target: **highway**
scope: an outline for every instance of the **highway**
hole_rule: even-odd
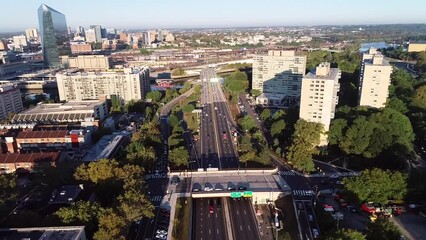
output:
[[[222,197],[220,206],[221,205],[220,209],[217,208],[217,204],[218,198],[202,198],[198,199],[193,199],[193,228],[192,239],[197,240],[218,240],[216,239],[226,240],[227,236],[225,226],[225,220],[222,207],[223,207],[222,201],[225,201]],[[213,213],[210,213],[210,209],[211,205],[213,208]]]
[[[232,120],[224,94],[219,83],[214,81],[217,77],[214,68],[207,68],[201,72],[202,87],[201,92],[201,96],[202,114],[200,132],[200,152],[199,156],[201,156],[200,167],[206,169],[236,169],[239,167],[237,155],[234,146],[230,129],[230,123]]]
[[[252,207],[252,203],[251,199],[244,199],[239,200],[229,200],[229,210],[233,231],[233,236],[235,240],[243,239],[246,240],[259,240],[260,238],[257,221],[255,218],[255,214]]]

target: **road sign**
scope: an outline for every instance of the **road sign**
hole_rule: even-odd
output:
[[[231,192],[230,197],[233,198],[238,198],[242,197],[243,193],[241,192]]]
[[[252,191],[244,191],[243,194],[244,197],[252,197],[252,193],[253,195]]]

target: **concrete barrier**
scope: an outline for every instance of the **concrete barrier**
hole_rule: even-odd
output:
[[[188,171],[184,172],[180,171],[176,172],[170,172],[169,175],[190,176],[214,175],[225,175],[230,176],[243,174],[248,175],[255,175],[274,174],[278,172],[278,168],[277,167],[273,169],[261,170],[219,170],[199,171]]]

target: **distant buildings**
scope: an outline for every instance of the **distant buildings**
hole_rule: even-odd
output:
[[[57,162],[60,158],[60,153],[56,152],[52,152],[46,153],[36,152],[38,153],[14,153],[0,154],[0,173],[13,173],[19,170],[19,171],[32,172],[34,169],[34,167],[47,166],[55,166]]]
[[[13,36],[13,40],[14,48],[15,51],[23,52],[24,50],[28,45],[27,37],[24,35],[21,35],[17,36]]]
[[[144,99],[146,95],[146,93],[150,91],[149,74],[149,68],[138,69],[126,68],[122,70],[114,70],[99,72],[65,72],[56,74],[60,99],[61,101],[93,99],[97,99],[102,96],[108,96],[115,95],[125,101]]]
[[[94,41],[90,41],[90,42],[94,42],[98,43],[102,42],[102,29],[100,25],[90,25],[90,29],[94,31]],[[87,38],[87,34],[86,32],[86,36]]]
[[[334,118],[335,108],[338,102],[338,93],[340,89],[339,81],[341,74],[340,70],[337,68],[330,68],[330,63],[326,62],[317,66],[316,69],[305,75],[302,80],[301,98],[300,105],[300,112],[299,114],[300,118],[310,122],[317,122],[323,124],[325,132],[329,132],[330,121]],[[321,141],[320,145],[327,145],[327,134],[321,134]]]
[[[19,113],[19,112],[23,111],[23,105],[21,96],[20,91],[19,89],[12,85],[3,85],[5,86],[0,86],[0,120],[7,118],[7,116],[11,113]]]
[[[34,39],[38,38],[38,32],[36,28],[30,28],[32,29],[27,29],[25,30],[26,38],[29,39]]]
[[[426,51],[426,42],[412,42],[412,43],[410,42],[408,46],[408,52],[417,52]]]
[[[111,66],[111,61],[110,57],[102,55],[78,55],[80,56],[73,57],[65,56],[61,56],[61,65],[66,67],[69,68],[80,68],[86,70],[107,70],[112,67]]]
[[[72,44],[70,45],[71,49],[71,53],[73,54],[88,53],[92,52],[92,45],[87,43],[79,43],[75,44]]]
[[[368,52],[363,54],[362,66],[361,68],[359,82],[359,105],[364,106],[368,106],[372,107],[379,108],[385,107],[389,93],[388,89],[391,81],[390,76],[392,72],[392,66],[384,59],[383,55],[375,49],[371,48]]]
[[[299,101],[300,97],[302,78],[306,70],[306,56],[297,56],[294,51],[278,51],[270,50],[266,56],[263,55],[254,57],[253,62],[253,83],[252,88],[258,90],[263,94],[257,98],[258,104],[271,104],[296,103]]]
[[[90,43],[95,43],[97,42],[96,33],[94,29],[88,29],[84,31],[86,32],[85,33],[86,41]]]
[[[68,37],[66,24],[65,15],[46,5],[42,4],[38,10],[39,28],[42,41],[42,46],[44,61],[44,65],[47,67],[53,67],[55,68],[60,66],[58,50],[58,43],[60,43]]]

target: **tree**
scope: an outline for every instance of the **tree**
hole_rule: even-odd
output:
[[[149,121],[151,120],[153,116],[153,112],[151,106],[150,108],[149,106],[145,108],[145,118]]]
[[[271,110],[267,108],[265,108],[262,112],[260,116],[261,120],[265,122],[266,121],[270,119],[272,114],[271,115]]]
[[[257,89],[252,89],[251,91],[251,95],[256,98],[261,95],[261,91]]]
[[[392,172],[388,170],[383,170],[375,168],[376,169],[362,171],[360,175],[352,178],[345,178],[343,182],[346,189],[354,194],[360,202],[373,202],[383,204],[387,204],[390,199],[401,200],[403,199],[407,191],[407,177],[403,174],[399,172]]]
[[[88,165],[84,164],[80,165],[76,170],[74,174],[75,179],[77,180],[90,181],[94,183],[98,183],[98,182],[107,180],[113,178],[114,178],[116,168],[118,168],[118,163],[114,160],[105,159],[101,159],[98,161],[89,163]]]
[[[291,162],[295,168],[304,172],[310,172],[315,170],[312,155],[319,153],[318,149],[316,148],[320,143],[320,136],[323,131],[323,125],[319,123],[309,122],[302,119],[297,121],[295,127],[295,131],[292,138],[292,143],[287,152],[287,160]]]
[[[239,121],[239,123],[243,129],[244,130],[247,132],[252,132],[256,127],[256,123],[254,119],[250,116],[247,115]]]
[[[391,222],[386,219],[378,219],[374,222],[372,222],[368,223],[367,228],[367,232],[366,236],[367,240],[374,240],[378,239],[385,240],[397,240],[401,239],[401,233],[397,227]]]
[[[139,220],[144,217],[149,218],[154,218],[154,207],[147,197],[142,193],[138,190],[133,188],[127,190],[121,195],[117,198],[119,202],[119,208],[125,217],[127,221],[135,221]]]
[[[192,112],[195,108],[193,104],[188,104],[182,107],[182,111],[186,113],[188,112]]]
[[[175,114],[171,114],[169,118],[169,123],[172,128],[175,128],[179,123],[179,119]]]
[[[387,108],[388,107],[397,111],[403,114],[406,114],[408,111],[408,109],[405,103],[400,99],[396,97],[391,97],[393,98],[390,98],[387,104]]]
[[[126,148],[126,156],[129,161],[137,164],[145,166],[145,167],[152,166],[155,160],[155,151],[153,147],[143,145],[142,143],[138,141],[134,141],[129,144]]]
[[[189,155],[188,150],[183,147],[179,147],[171,150],[169,154],[169,158],[172,163],[177,166],[187,166],[189,163]]]
[[[350,229],[346,229],[342,228],[344,229],[339,229],[335,231],[334,231],[325,238],[327,240],[365,240],[366,238],[362,233],[355,230]]]
[[[68,224],[74,223],[85,224],[95,221],[97,221],[98,217],[104,213],[104,209],[96,202],[82,201],[77,202],[73,203],[68,207],[63,207],[54,213],[56,215],[60,218],[63,223]]]
[[[367,118],[362,116],[355,120],[353,124],[349,127],[341,141],[340,140],[339,147],[347,154],[363,154],[369,145],[371,136],[373,134],[374,126],[371,122],[369,122]]]
[[[120,99],[115,95],[111,95],[111,107],[110,112],[113,113],[117,113],[122,112],[122,103]]]
[[[345,130],[346,130],[347,126],[347,120],[343,119],[334,119],[336,120],[332,121],[329,132],[329,144],[331,145],[335,145],[339,143],[343,139]]]
[[[159,102],[162,97],[162,93],[158,91],[151,91],[147,93],[146,98],[146,99],[150,99],[151,101],[155,103]]]
[[[415,90],[414,95],[413,93],[412,101],[411,105],[419,108],[426,109],[426,85],[422,86],[421,86]]]
[[[106,240],[125,239],[125,234],[126,220],[121,216],[115,212],[111,209],[106,209],[106,210],[99,218],[99,230],[94,234],[93,239],[98,240]]]
[[[150,51],[144,48],[141,48],[140,50],[140,54],[146,56],[153,54],[152,53],[152,51]]]
[[[280,137],[282,134],[286,126],[286,124],[284,120],[282,119],[278,121],[273,123],[270,130],[272,136],[275,137]]]
[[[175,76],[181,76],[186,74],[186,71],[184,69],[180,68],[177,68],[172,70],[172,75]]]
[[[237,95],[242,92],[246,90],[248,87],[248,77],[246,73],[245,72],[241,72],[238,70],[236,70],[227,77],[224,82],[224,86],[230,91],[232,95]]]

